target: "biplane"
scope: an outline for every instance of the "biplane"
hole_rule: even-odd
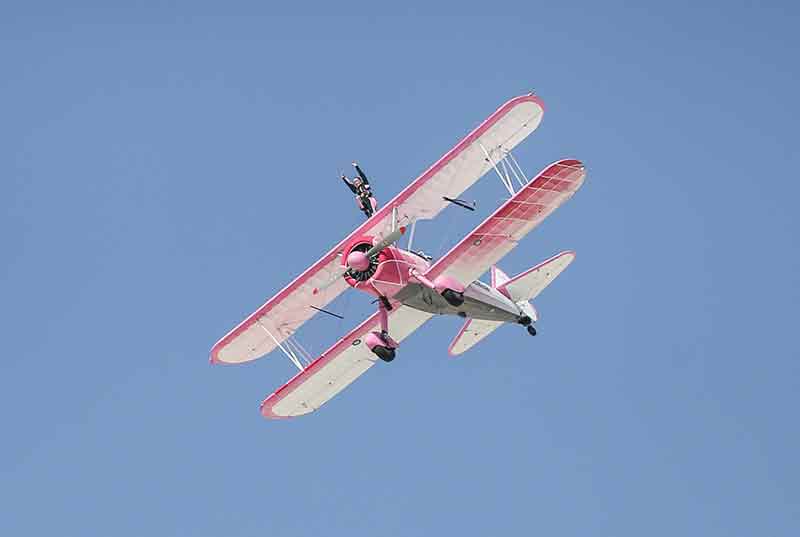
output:
[[[539,127],[545,109],[539,97],[531,94],[509,100],[383,207],[214,345],[209,359],[216,364],[234,364],[252,361],[279,348],[300,371],[261,403],[261,412],[267,418],[288,418],[310,413],[323,405],[379,361],[392,362],[402,342],[435,315],[456,315],[466,320],[448,349],[451,355],[461,355],[504,323],[516,323],[535,336],[538,314],[531,301],[574,260],[575,252],[565,251],[511,278],[495,266],[519,241],[576,192],[586,178],[584,165],[575,159],[558,160],[529,180],[510,151]],[[437,261],[412,249],[417,221],[433,219],[450,204],[464,205],[459,196],[492,169],[499,177],[511,197]],[[316,358],[310,355],[295,337],[295,331],[350,287],[374,296],[378,310]],[[409,236],[405,249],[397,245],[402,236]],[[478,279],[489,270],[489,284]]]

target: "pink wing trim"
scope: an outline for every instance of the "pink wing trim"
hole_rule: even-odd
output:
[[[565,159],[552,164],[539,173],[536,178],[529,183],[501,206],[455,246],[442,258],[434,264],[425,276],[431,280],[444,273],[451,275],[467,285],[476,279],[507,253],[516,246],[517,242],[577,191],[585,177],[585,168],[579,160]]]
[[[468,319],[463,325],[448,347],[448,354],[454,356],[453,352],[453,348],[459,341],[465,332],[469,327],[474,319]]]
[[[544,111],[544,105],[541,99],[533,94],[514,98],[505,103],[452,149],[378,211],[373,217],[366,221],[315,263],[217,342],[212,348],[209,359],[212,364],[225,363],[218,358],[221,350],[254,324],[274,307],[298,289],[324,267],[333,261],[340,250],[354,237],[364,234],[375,226],[375,223],[391,216],[392,208],[402,203],[423,186],[432,177],[511,110],[523,102],[534,102]]]

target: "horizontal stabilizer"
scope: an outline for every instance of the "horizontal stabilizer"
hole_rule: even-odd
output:
[[[448,352],[452,355],[458,355],[469,349],[492,332],[501,325],[505,323],[501,321],[496,321],[472,319],[468,319],[449,347]]]
[[[566,251],[556,255],[545,261],[499,285],[498,289],[514,301],[518,302],[531,300],[539,294],[575,259],[575,253],[571,251]]]

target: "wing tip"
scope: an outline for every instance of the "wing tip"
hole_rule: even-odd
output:
[[[450,343],[447,350],[449,356],[454,357],[458,355],[460,353],[454,352],[454,346],[457,340],[456,338],[455,340]]]
[[[505,106],[512,106],[518,104],[522,102],[532,102],[536,104],[541,108],[542,112],[546,111],[544,102],[541,97],[537,95],[533,92],[529,92],[529,93],[515,97],[511,99],[500,108],[502,108]]]
[[[273,412],[273,405],[271,401],[272,395],[262,401],[259,407],[259,410],[263,418],[275,420],[286,419],[289,417],[287,416],[282,416],[278,415]]]
[[[209,358],[209,363],[212,365],[220,365],[224,366],[231,365],[235,365],[247,362],[248,361],[252,361],[252,359],[248,360],[236,361],[226,361],[220,358],[219,355],[223,347],[223,346],[218,344],[213,347],[210,353]]]
[[[292,415],[282,415],[275,413],[274,406],[281,401],[280,400],[274,401],[275,393],[274,393],[262,401],[259,407],[259,410],[263,418],[271,420],[289,420],[296,417],[308,414],[314,411],[315,409],[310,409],[306,412]]]
[[[224,363],[219,359],[220,343],[216,343],[212,348],[210,352],[209,359],[209,364],[213,365]]]
[[[567,256],[571,258],[570,261],[571,262],[575,260],[577,253],[573,250],[566,250],[561,252],[555,257],[560,257]]]
[[[209,360],[210,365],[234,365],[242,362],[233,362],[224,360],[220,358],[220,354],[225,346],[225,342],[223,338],[215,344],[210,351]]]

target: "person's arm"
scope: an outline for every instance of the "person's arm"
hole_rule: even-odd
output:
[[[348,186],[352,193],[356,194],[357,190],[355,186],[345,177],[347,176],[342,175],[341,178],[344,183]]]
[[[366,184],[364,185],[369,185],[369,181],[367,177],[363,171],[356,162],[352,163],[361,179]]]

